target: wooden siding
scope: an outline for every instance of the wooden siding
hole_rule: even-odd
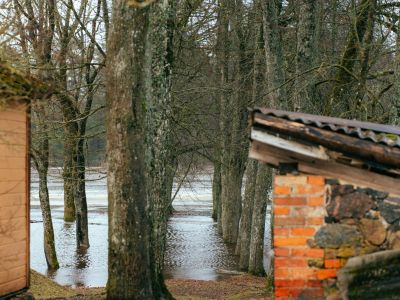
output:
[[[29,176],[28,143],[28,126],[27,115],[25,106],[20,105],[15,107],[0,108],[0,297],[27,288],[29,283]]]

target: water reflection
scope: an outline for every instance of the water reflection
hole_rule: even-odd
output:
[[[217,233],[217,224],[208,216],[200,216],[193,215],[189,216],[173,216],[169,222],[168,231],[168,240],[165,265],[166,273],[167,278],[187,278],[203,280],[215,280],[222,276],[218,271],[221,270],[236,270],[237,264],[237,260],[234,254],[234,249],[228,247]]]
[[[87,194],[89,214],[89,231],[90,247],[86,250],[76,250],[75,223],[64,223],[63,218],[63,187],[61,178],[55,176],[50,178],[49,187],[55,235],[57,253],[60,265],[60,269],[54,272],[48,272],[43,251],[43,227],[38,197],[37,177],[33,174],[31,205],[31,267],[36,270],[46,275],[63,285],[78,286],[105,286],[107,279],[107,256],[108,246],[107,239],[108,225],[107,216],[106,183],[105,179],[87,182]],[[235,270],[237,263],[232,249],[226,246],[217,232],[217,224],[211,219],[211,176],[205,175],[199,177],[188,186],[183,187],[173,204],[176,212],[170,220],[168,225],[167,248],[165,260],[165,274],[167,278],[177,278],[212,280],[222,277],[220,270]],[[98,175],[89,173],[89,179]]]
[[[87,268],[90,264],[90,258],[87,252],[87,249],[81,248],[83,249],[80,249],[76,250],[75,261],[75,267],[78,269],[83,269]]]

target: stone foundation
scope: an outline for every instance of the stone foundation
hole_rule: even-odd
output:
[[[340,185],[336,180],[328,180],[320,176],[302,176],[275,176],[273,207],[274,217],[273,225],[275,261],[274,259],[274,270],[275,299],[340,299],[337,278],[337,271],[345,265],[349,258],[392,249],[400,249],[400,199],[390,197],[385,193],[372,190],[355,188],[350,185]]]

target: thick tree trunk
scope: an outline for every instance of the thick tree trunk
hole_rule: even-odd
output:
[[[243,202],[242,216],[241,217],[240,228],[238,241],[236,247],[236,254],[239,255],[239,266],[240,270],[246,271],[248,270],[250,250],[249,248],[250,244],[252,223],[253,206],[254,202],[256,180],[257,176],[258,162],[249,158],[247,165],[246,172],[245,192]]]
[[[223,234],[222,223],[222,193],[224,181],[223,178],[228,171],[227,163],[228,157],[230,135],[231,135],[229,116],[231,115],[228,95],[229,85],[228,73],[229,59],[229,52],[230,43],[228,37],[228,17],[229,13],[228,2],[224,0],[219,1],[218,20],[217,45],[216,44],[217,64],[220,90],[219,95],[219,127],[220,145],[217,146],[217,154],[215,170],[219,171],[216,177],[216,185],[220,181],[219,185],[221,189],[220,190],[216,189],[214,195],[220,197],[215,199],[218,209],[217,214],[218,228],[220,233]]]
[[[266,208],[268,197],[268,193],[271,187],[272,179],[271,170],[266,164],[259,164],[257,174],[252,221],[250,248],[249,263],[249,272],[255,275],[264,275],[265,273],[263,265],[263,251],[265,228],[265,222]]]
[[[156,276],[154,253],[152,247],[152,227],[150,213],[150,204],[148,198],[146,151],[146,107],[151,96],[151,61],[149,45],[149,8],[133,8],[128,6],[125,0],[115,0],[113,4],[113,18],[109,33],[107,65],[107,146],[109,216],[109,247],[107,295],[107,299],[165,299],[162,288],[163,284],[162,279]]]
[[[231,47],[229,48],[231,55],[229,64],[232,64],[231,76],[232,74],[231,83],[233,93],[229,95],[230,99],[231,112],[228,115],[226,108],[224,119],[229,126],[230,136],[226,143],[222,149],[223,155],[221,173],[221,206],[222,210],[221,214],[222,232],[224,241],[228,243],[237,243],[241,209],[241,192],[242,182],[247,156],[247,149],[248,145],[246,128],[247,126],[247,107],[249,103],[249,98],[248,91],[251,84],[251,76],[252,56],[247,54],[248,47],[246,39],[248,35],[242,20],[244,11],[242,1],[233,2],[227,1],[227,9],[224,13],[228,13],[229,21],[229,26],[228,30]],[[220,134],[225,135],[227,131],[222,130]]]
[[[248,271],[249,259],[249,249],[251,236],[252,218],[255,189],[258,165],[258,162],[252,159],[248,159],[245,178],[245,185],[244,198],[242,202],[242,212],[239,231],[239,235],[236,247],[236,254],[239,255],[239,268],[244,271]],[[254,35],[253,43],[254,47],[253,57],[252,92],[252,104],[256,106],[262,105],[266,101],[262,101],[265,92],[263,88],[265,81],[265,74],[264,70],[265,66],[265,58],[263,48],[264,48],[262,36],[263,37],[261,5],[260,1],[255,1],[253,8],[253,21],[251,25],[253,29]]]
[[[152,82],[152,100],[148,106],[148,127],[149,135],[148,146],[150,159],[148,168],[149,170],[149,199],[152,210],[152,216],[153,230],[152,243],[155,259],[155,276],[159,279],[159,283],[162,297],[173,299],[164,283],[163,276],[164,255],[166,246],[167,224],[170,215],[171,197],[171,190],[173,181],[174,167],[174,163],[172,140],[172,130],[171,126],[172,112],[171,81],[173,60],[173,24],[175,16],[175,12],[174,1],[166,1],[156,3],[151,7],[150,16],[150,31]]]
[[[243,173],[240,166],[236,165],[231,165],[229,170],[227,174],[223,174],[221,182],[222,183],[221,204],[221,216],[222,232],[223,238],[225,242],[233,244],[237,242],[240,218],[241,214],[241,193]]]

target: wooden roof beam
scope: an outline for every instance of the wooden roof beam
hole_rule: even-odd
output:
[[[266,116],[259,113],[256,113],[254,117],[254,122],[253,127],[264,126],[272,131],[305,140],[325,147],[330,150],[339,151],[352,157],[361,158],[379,163],[396,168],[400,168],[400,149],[386,146],[370,141],[352,137],[347,135],[296,122],[271,116]]]

